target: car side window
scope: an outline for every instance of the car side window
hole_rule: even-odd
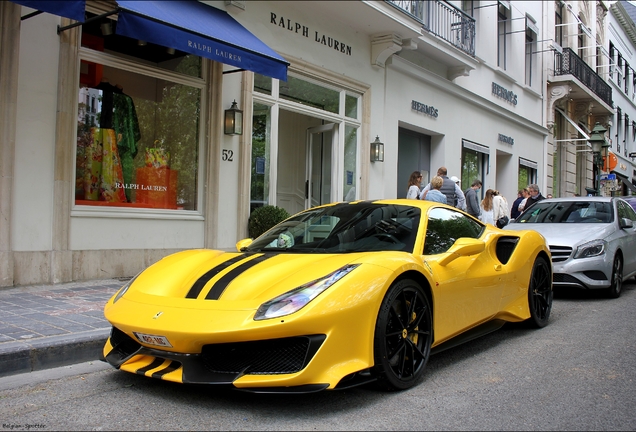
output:
[[[462,237],[479,238],[482,234],[485,228],[483,225],[459,212],[450,209],[436,207],[429,210],[428,214],[424,250],[425,255],[444,253],[454,244],[457,239]]]
[[[633,208],[630,206],[621,201],[617,201],[618,214],[619,218],[626,218],[630,219],[635,222],[636,222],[636,212],[634,212]]]

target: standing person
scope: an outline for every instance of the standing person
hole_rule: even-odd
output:
[[[422,178],[420,171],[414,171],[410,176],[409,182],[407,188],[407,192],[406,199],[420,199],[420,185]]]
[[[508,224],[510,219],[509,214],[510,216],[508,204],[506,198],[500,194],[498,190],[493,190],[493,217],[495,224],[498,228],[502,228]]]
[[[447,198],[447,203],[452,206],[456,199],[458,202],[454,207],[461,208],[465,207],[465,197],[460,187],[447,176],[447,171],[446,167],[440,167],[437,172],[437,176],[441,177],[443,181],[442,187],[440,188],[440,192],[444,194]],[[419,199],[425,199],[427,190],[428,192],[431,188],[430,182],[422,191]]]
[[[527,200],[530,195],[528,189],[529,188],[524,188],[522,192],[523,196],[523,197],[522,201],[518,204],[518,209],[520,215],[525,209],[527,202]]]
[[[479,199],[477,193],[482,187],[482,183],[479,179],[475,179],[472,184],[471,187],[466,190],[465,198],[466,206],[466,212],[476,218],[479,218],[480,212]]]
[[[479,218],[482,222],[492,224],[490,225],[495,225],[494,213],[493,204],[493,189],[488,189],[485,194],[484,198],[480,204],[480,214]]]
[[[426,195],[424,199],[426,200],[433,201],[445,204],[447,204],[447,197],[439,190],[443,185],[443,179],[439,176],[435,176],[431,181],[430,185],[431,189],[427,191]]]
[[[536,184],[532,184],[528,186],[529,197],[528,197],[525,205],[525,209],[529,208],[529,207],[537,202],[538,202],[545,199],[545,197],[540,193],[539,186]]]
[[[460,208],[459,201],[456,194],[456,196],[453,205],[461,210],[466,210],[466,205],[464,199],[464,205]],[[461,191],[461,181],[458,177],[454,176],[450,177],[450,178],[457,186]]]
[[[511,210],[511,216],[509,216],[513,219],[515,219],[518,217],[521,212],[519,209],[519,204],[523,201],[524,197],[524,191],[523,189],[518,191],[518,193],[517,197],[513,203]]]

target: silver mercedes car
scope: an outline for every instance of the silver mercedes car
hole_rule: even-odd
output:
[[[532,229],[542,234],[546,239],[551,251],[553,268],[553,287],[573,287],[605,290],[610,298],[620,297],[623,281],[636,274],[636,212],[626,201],[618,197],[573,197],[545,199],[531,206],[503,229],[516,230]]]

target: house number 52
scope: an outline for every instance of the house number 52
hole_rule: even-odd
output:
[[[222,160],[225,161],[233,161],[233,152],[232,150],[224,149],[222,151]]]

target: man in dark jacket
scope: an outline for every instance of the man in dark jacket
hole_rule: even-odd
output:
[[[513,204],[511,208],[511,217],[512,219],[516,219],[521,213],[519,209],[519,205],[526,197],[526,191],[525,189],[523,190],[519,190],[517,199],[513,202]]]
[[[545,199],[545,197],[541,195],[538,184],[532,184],[527,187],[529,194],[526,204],[524,208],[524,210],[529,208],[529,207],[537,202],[538,202]]]
[[[477,193],[482,186],[482,182],[478,179],[475,179],[472,184],[470,188],[466,190],[465,194],[466,202],[466,212],[476,218],[478,218],[480,214],[479,198]]]

